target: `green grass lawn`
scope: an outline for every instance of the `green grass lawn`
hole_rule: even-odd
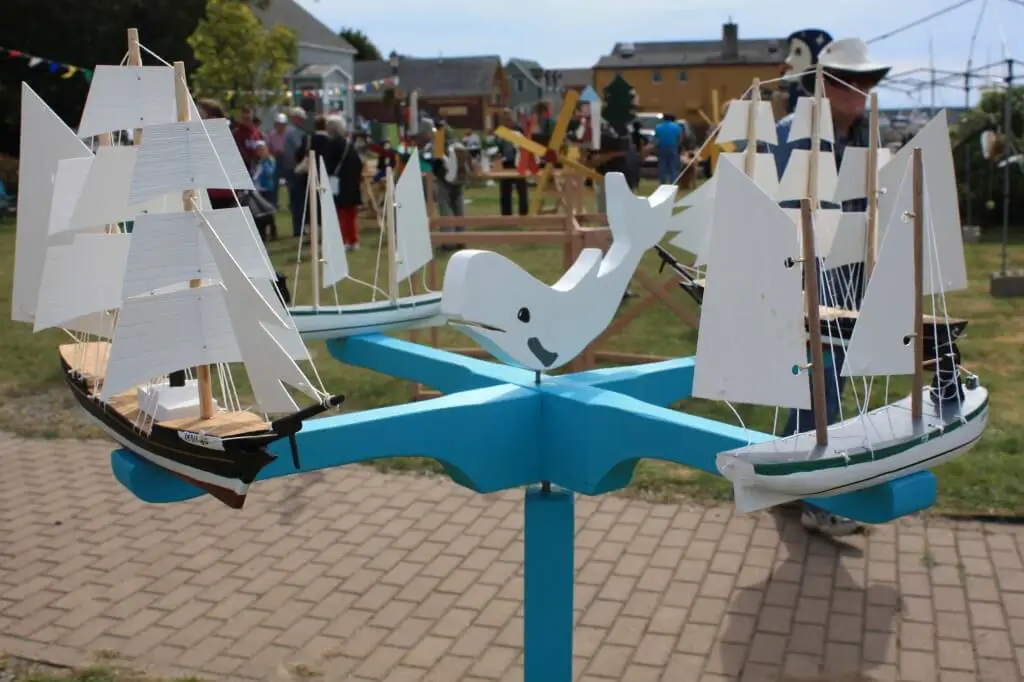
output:
[[[971,320],[961,346],[966,366],[979,375],[991,392],[991,419],[984,439],[970,454],[937,470],[940,481],[940,509],[945,512],[1024,514],[1024,461],[1018,455],[1024,448],[1024,413],[1017,411],[1024,393],[1024,358],[1020,350],[1024,338],[1024,300],[993,300],[988,293],[989,274],[998,268],[1000,247],[992,242],[966,246],[971,289],[948,296],[950,313]],[[0,429],[38,437],[93,437],[98,433],[82,423],[62,384],[54,346],[68,338],[62,331],[33,334],[29,325],[10,323],[6,312],[0,324]],[[412,388],[408,383],[335,362],[320,342],[311,346],[315,363],[329,391],[346,393],[345,409],[365,409],[407,402]],[[683,324],[667,307],[659,304],[647,311],[606,345],[606,349],[675,357],[693,354],[697,331]],[[669,499],[681,494],[703,499],[729,499],[730,487],[722,479],[662,462],[643,461],[628,492],[654,499]],[[273,261],[287,277],[297,303],[310,302],[309,267],[304,264],[299,281],[295,281],[297,242],[290,237],[290,218],[283,211],[278,218],[280,239],[268,246]],[[495,247],[548,283],[555,281],[563,272],[561,248],[552,246]],[[371,220],[362,221],[361,249],[349,255],[352,274],[365,281],[374,280],[379,230]],[[0,225],[0,307],[9,311],[14,252],[14,225],[8,221]],[[480,187],[468,191],[468,215],[497,215],[499,189]],[[695,399],[679,404],[688,411],[735,424],[736,420],[728,406]],[[736,406],[746,425],[757,430],[772,431],[773,410]],[[416,458],[375,462],[383,469],[423,472],[441,471],[435,462]],[[347,281],[338,288],[343,301],[369,300],[370,291]],[[470,342],[452,329],[442,329],[442,345],[469,347]],[[1024,267],[1024,246],[1011,246],[1010,259],[1014,267]],[[652,252],[640,268],[653,276],[660,262]],[[891,395],[904,395],[909,383],[893,380]],[[439,283],[446,254],[437,252]],[[676,294],[686,307],[695,307],[680,290]],[[334,302],[334,292],[324,291],[321,301]],[[641,299],[635,297],[624,304],[623,311]],[[873,393],[876,401],[882,398],[880,385]],[[645,293],[637,282],[633,291]]]

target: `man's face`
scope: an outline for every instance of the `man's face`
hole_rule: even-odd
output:
[[[829,99],[833,112],[846,117],[854,118],[863,114],[866,107],[866,95],[861,93],[869,91],[875,84],[873,79],[844,74],[839,77],[842,83],[828,77],[825,78],[825,96]]]
[[[251,110],[245,109],[240,114],[240,121],[244,123],[251,124],[253,123],[253,115]]]

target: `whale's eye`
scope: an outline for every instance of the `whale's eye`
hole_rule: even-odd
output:
[[[530,323],[531,315],[529,309],[525,307],[523,307],[518,310],[517,315],[517,319],[521,322],[526,323]]]

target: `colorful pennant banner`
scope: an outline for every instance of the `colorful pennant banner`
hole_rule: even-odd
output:
[[[92,70],[43,58],[14,49],[0,47],[0,57],[5,57],[9,59],[20,59],[26,61],[30,68],[44,67],[51,73],[59,76],[63,79],[69,79],[80,73],[87,81],[91,80],[93,74]]]
[[[343,86],[324,89],[283,89],[279,91],[260,91],[260,95],[282,94],[291,99],[301,96],[306,97],[338,97],[348,95],[349,86]],[[398,77],[387,78],[353,85],[351,90],[355,93],[375,93],[397,87],[399,83]],[[232,100],[238,91],[228,91],[226,95],[228,100]]]

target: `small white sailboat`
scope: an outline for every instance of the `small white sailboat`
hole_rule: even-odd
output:
[[[974,376],[959,384],[951,399],[942,400],[923,383],[924,328],[947,324],[935,317],[925,322],[921,295],[943,291],[939,247],[927,197],[931,192],[919,150],[905,157],[900,183],[892,188],[893,200],[879,260],[868,286],[858,322],[851,337],[843,369],[844,376],[912,375],[915,385],[908,397],[874,410],[861,409],[856,416],[827,427],[824,420],[825,373],[819,319],[815,237],[810,202],[805,199],[799,238],[784,210],[737,169],[725,163],[719,169],[707,287],[701,317],[693,391],[695,397],[800,409],[817,405],[815,430],[722,453],[717,456],[717,469],[733,483],[738,512],[745,513],[801,498],[825,497],[864,488],[936,466],[964,453],[981,437],[988,419],[988,394]],[[751,328],[762,330],[756,339],[746,332]]]
[[[207,187],[253,189],[225,119],[201,120],[185,84],[184,65],[141,67],[137,32],[129,30],[129,51],[137,60],[126,66],[98,66],[77,136],[23,83],[22,142],[23,167],[18,222],[13,320],[33,323],[35,331],[63,327],[74,339],[57,349],[68,387],[85,413],[119,444],[153,464],[205,490],[232,507],[240,508],[257,473],[275,458],[265,447],[300,430],[303,421],[342,401],[310,380],[296,362],[311,360],[275,289],[273,271],[247,208],[209,210],[201,198]],[[259,411],[241,407],[228,363],[244,364]],[[109,132],[134,128],[135,146],[111,147]],[[286,384],[316,401],[300,410]],[[94,155],[81,139],[99,135],[102,143]],[[221,405],[215,400],[211,366],[219,377]],[[135,222],[130,235],[122,227],[129,219]],[[285,415],[270,422],[267,414]]]
[[[386,298],[363,303],[325,305],[321,301],[321,285],[334,286],[351,275],[324,163],[320,161],[319,180],[316,173],[310,173],[310,206],[320,206],[319,221],[315,210],[310,213],[310,243],[313,263],[323,262],[322,268],[312,267],[313,303],[308,306],[291,305],[289,311],[303,340],[322,340],[364,334],[415,329],[443,325],[446,319],[441,313],[441,292],[431,292],[401,296],[399,283],[409,279],[429,263],[433,256],[428,215],[420,169],[419,153],[414,149],[397,183],[388,168],[383,235],[387,242],[388,288]],[[310,168],[317,164],[310,152]],[[323,254],[318,253],[322,242]]]

